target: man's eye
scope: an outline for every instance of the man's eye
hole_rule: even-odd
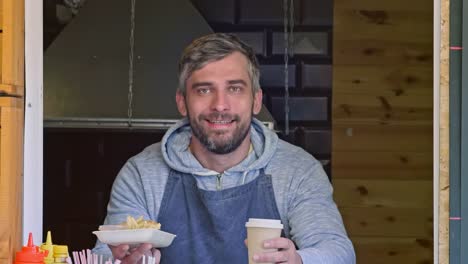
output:
[[[206,94],[210,92],[210,89],[206,88],[200,88],[197,90],[199,94]]]
[[[237,86],[230,86],[229,89],[229,91],[237,93],[241,91],[242,90],[241,87]]]

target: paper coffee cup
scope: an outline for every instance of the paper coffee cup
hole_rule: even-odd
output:
[[[276,249],[267,249],[263,248],[263,244],[265,240],[281,237],[281,231],[283,227],[280,220],[268,219],[249,218],[249,221],[245,225],[247,229],[248,254],[249,258],[249,264],[253,264],[253,258],[254,254],[258,253],[267,252],[273,252],[278,250]]]

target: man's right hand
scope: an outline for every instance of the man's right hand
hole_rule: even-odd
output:
[[[152,247],[152,244],[144,243],[135,248],[130,249],[129,245],[124,244],[117,246],[113,246],[109,245],[114,258],[120,260],[124,264],[136,264],[141,262],[143,256],[151,256],[156,258],[156,264],[160,263],[161,254],[159,250]]]

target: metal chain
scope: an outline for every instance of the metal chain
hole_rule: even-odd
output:
[[[290,10],[289,17],[289,24],[290,28],[289,33],[289,42],[290,46],[289,53],[290,57],[292,58],[294,54],[294,0],[290,0],[290,5],[289,12]]]
[[[133,106],[133,87],[134,75],[133,77],[134,69],[134,42],[135,42],[134,38],[135,20],[135,8],[136,0],[131,0],[131,11],[130,22],[129,55],[129,75],[128,73],[129,78],[128,85],[129,85],[128,90],[128,108],[127,112],[128,120],[128,126],[130,127],[132,126]]]
[[[289,135],[289,88],[288,90],[289,84],[288,68],[289,58],[289,45],[288,22],[288,0],[283,0],[283,8],[284,18],[283,16],[284,22],[283,20],[284,28],[284,89],[285,93],[284,98],[284,103],[285,123],[285,135]]]
[[[285,135],[289,135],[289,83],[289,56],[293,57],[293,41],[294,13],[294,4],[293,0],[283,0],[283,5],[284,21],[283,19],[284,27],[284,77],[285,75],[284,84],[284,89],[285,93],[284,100],[285,122]],[[288,29],[288,24],[289,26],[289,32]],[[287,6],[289,2],[289,7]]]

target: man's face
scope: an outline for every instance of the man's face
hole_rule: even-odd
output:
[[[184,116],[188,116],[195,140],[200,143],[211,152],[219,154],[225,154],[234,151],[240,144],[246,140],[250,130],[250,125],[252,118],[252,114],[258,114],[261,108],[262,93],[261,90],[254,94],[252,89],[251,82],[247,69],[248,65],[246,57],[237,51],[220,60],[209,63],[202,68],[193,72],[186,82],[186,93],[185,97],[181,94],[177,92],[176,99],[178,108],[180,113]]]

